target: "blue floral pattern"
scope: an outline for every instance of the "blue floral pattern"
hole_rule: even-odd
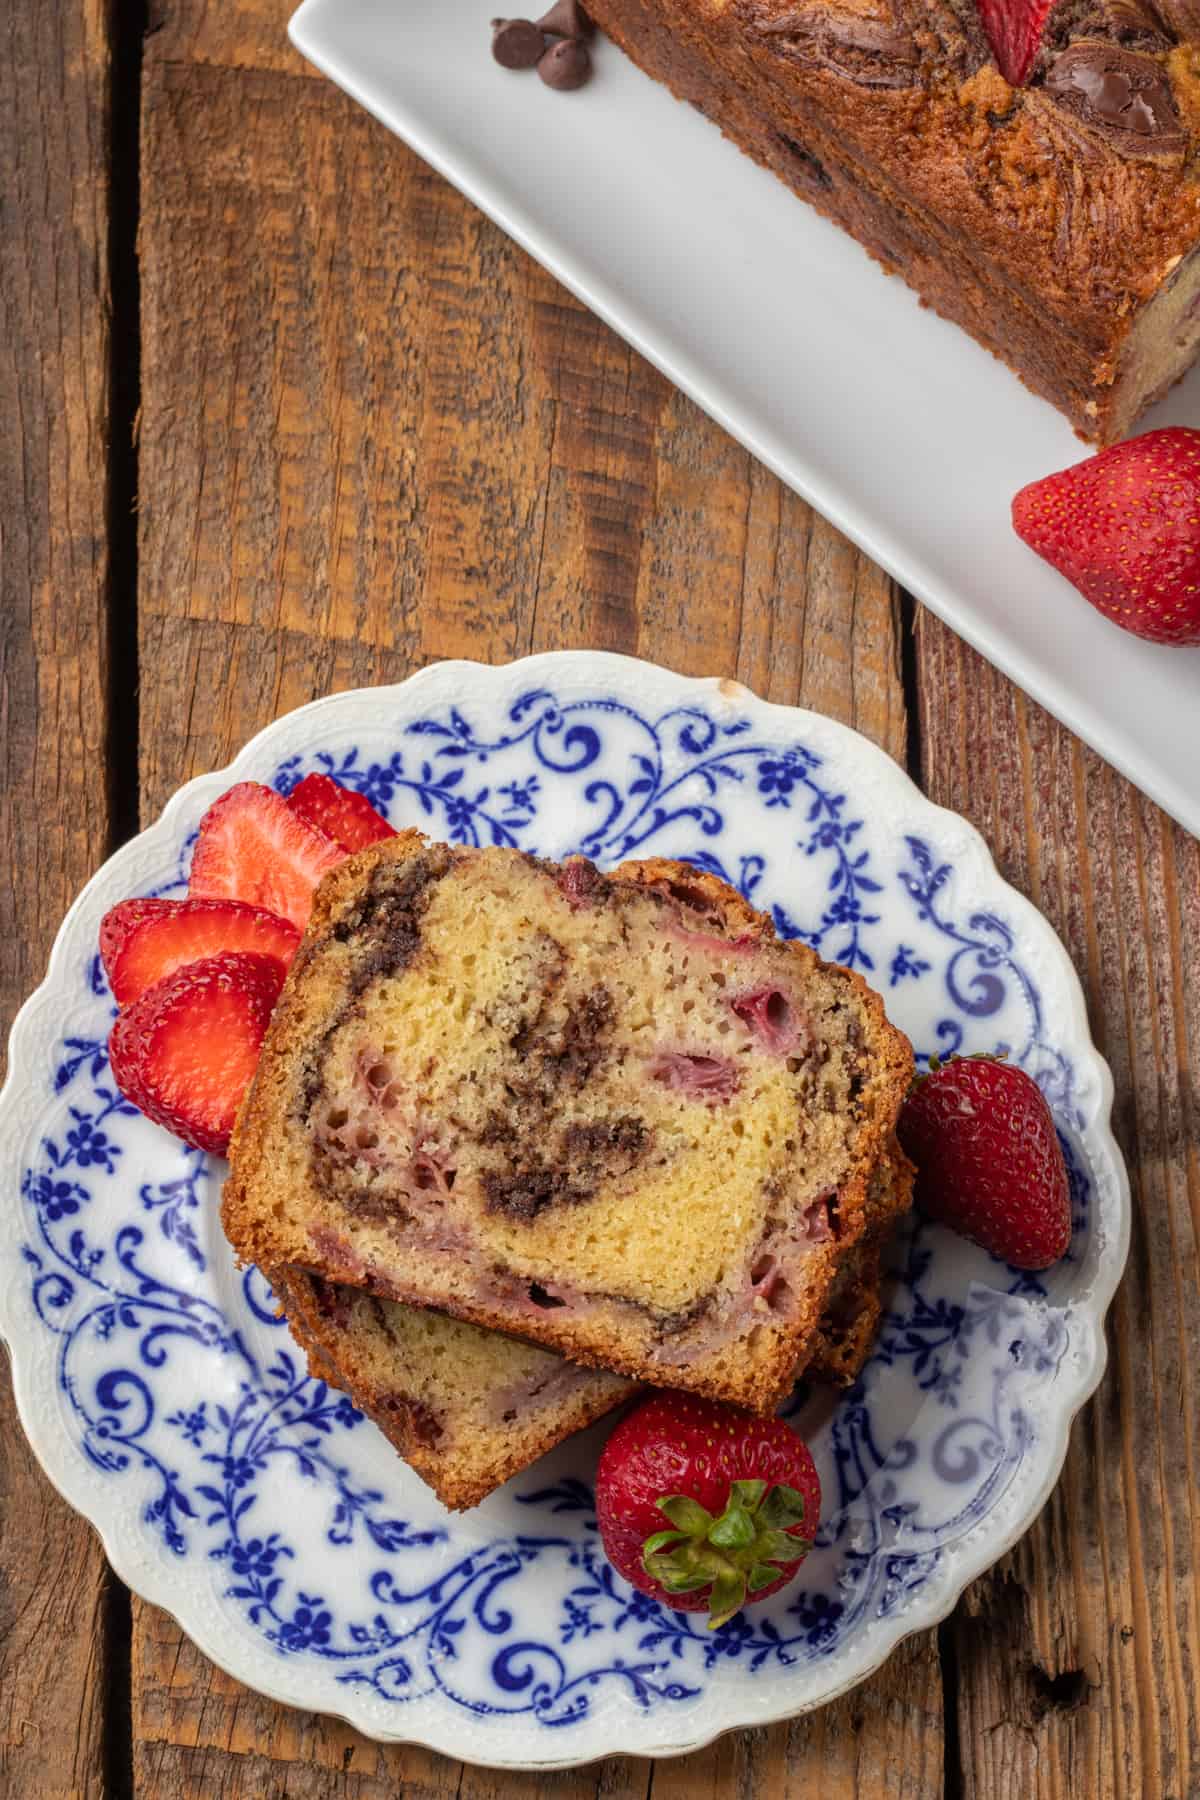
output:
[[[715,839],[726,831],[729,804],[742,805],[747,790],[760,797],[765,812],[793,815],[793,846],[825,866],[815,890],[824,897],[814,920],[803,925],[777,900],[769,907],[781,935],[804,938],[835,961],[869,970],[876,965],[864,942],[866,928],[880,923],[871,898],[881,892],[866,849],[855,844],[864,821],[847,816],[848,796],[825,778],[821,756],[800,742],[777,747],[758,742],[744,717],[721,723],[699,706],[675,707],[652,719],[612,697],[561,702],[546,689],[533,689],[517,697],[499,734],[483,732],[459,706],[409,723],[404,737],[422,741],[420,749],[397,748],[386,761],[364,760],[356,747],[338,754],[319,749],[310,767],[363,794],[385,814],[401,794],[420,810],[416,821],[452,841],[579,853],[609,865],[635,855],[681,853],[657,843],[684,825],[690,838]],[[570,842],[545,847],[537,840],[538,802],[544,780],[568,777],[579,798],[582,827]],[[295,754],[279,765],[272,780],[287,794],[309,770]],[[748,897],[759,884],[765,867],[762,857],[745,857],[737,883]],[[705,849],[682,852],[685,859],[724,875],[719,857]],[[502,768],[511,777],[501,784],[487,771]]]
[[[602,1706],[623,1705],[646,1717],[692,1707],[732,1670],[798,1672],[837,1661],[873,1623],[899,1616],[936,1581],[952,1547],[1003,1503],[1036,1440],[1038,1406],[1072,1345],[1071,1295],[1089,1260],[1095,1199],[1075,1049],[1063,1043],[996,881],[994,906],[959,905],[953,858],[939,849],[935,831],[899,834],[824,748],[764,728],[752,711],[688,702],[645,714],[625,691],[559,694],[543,682],[498,705],[486,692],[398,714],[374,732],[334,733],[258,768],[285,794],[311,769],[355,788],[393,819],[461,842],[512,846],[556,856],[579,850],[608,866],[630,855],[676,855],[731,882],[790,935],[875,976],[922,1054],[1001,1046],[1042,1084],[1059,1123],[1071,1173],[1075,1231],[1071,1258],[1045,1279],[1019,1274],[919,1223],[899,1234],[883,1327],[867,1369],[828,1419],[801,1386],[788,1410],[814,1436],[826,1497],[816,1548],[796,1583],[716,1632],[629,1590],[599,1550],[588,1454],[572,1464],[572,1446],[516,1484],[495,1529],[451,1521],[395,1461],[372,1450],[375,1434],[343,1396],[308,1375],[257,1271],[236,1275],[214,1219],[220,1167],[154,1130],[114,1090],[106,1060],[111,1000],[93,952],[81,963],[22,1177],[21,1260],[30,1326],[55,1345],[57,1395],[78,1456],[138,1508],[142,1531],[177,1561],[204,1560],[222,1597],[271,1657],[328,1670],[327,1705],[351,1689],[388,1708],[430,1705],[571,1735]],[[185,877],[194,833],[178,828],[145,891],[172,892]]]

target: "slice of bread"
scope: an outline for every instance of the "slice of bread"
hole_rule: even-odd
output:
[[[679,863],[631,863],[606,876],[581,859],[557,867],[515,851],[437,845],[411,831],[343,862],[322,883],[236,1128],[222,1218],[238,1255],[268,1268],[293,1265],[342,1283],[507,1332],[637,1380],[691,1389],[770,1413],[808,1353],[840,1264],[866,1231],[870,1175],[890,1137],[912,1070],[912,1051],[863,979],[777,937],[770,922],[721,881]]]
[[[565,1439],[635,1394],[638,1385],[611,1374],[569,1363],[556,1354],[449,1317],[333,1283],[294,1267],[271,1272],[271,1283],[293,1333],[307,1353],[311,1374],[347,1392],[451,1511],[468,1508]],[[813,1341],[813,1358],[804,1372],[812,1378],[845,1385],[854,1380],[868,1353],[880,1312],[879,1257],[884,1238],[911,1197],[912,1169],[895,1145],[872,1176],[868,1230],[840,1269],[832,1297]]]
[[[633,1394],[637,1387],[621,1377],[570,1363],[554,1353],[444,1315],[386,1300],[294,1268],[272,1271],[270,1281],[295,1337],[308,1354],[311,1374],[347,1392],[357,1408],[370,1418],[451,1511],[472,1507],[502,1483]]]
[[[830,1291],[806,1374],[816,1380],[847,1387],[856,1380],[875,1342],[882,1310],[882,1262],[889,1238],[901,1215],[911,1207],[915,1169],[898,1145],[894,1143],[873,1177],[866,1230],[839,1268]]]

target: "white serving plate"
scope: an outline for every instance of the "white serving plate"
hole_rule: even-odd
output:
[[[904,1636],[945,1617],[964,1587],[1026,1531],[1059,1476],[1072,1419],[1104,1370],[1104,1316],[1128,1252],[1128,1180],[1110,1132],[1111,1077],[1090,1039],[1078,980],[1052,928],[999,877],[981,838],[963,819],[931,805],[880,749],[812,712],[766,704],[732,682],[696,681],[610,654],[560,653],[496,668],[440,663],[397,687],[335,695],[277,720],[242,750],[231,768],[195,779],[91,880],[62,925],[45,981],[15,1022],[1,1107],[0,1314],[21,1421],[50,1479],[100,1533],[115,1571],[138,1593],[171,1611],[202,1650],[242,1682],[293,1705],[343,1715],[362,1731],[495,1766],[569,1766],[615,1751],[664,1756],[823,1704],[870,1674]],[[398,826],[561,856],[579,848],[609,866],[631,855],[681,856],[728,877],[791,934],[864,971],[920,1053],[1004,1049],[1041,1084],[1060,1126],[1071,1173],[1074,1227],[1070,1254],[1045,1276],[1021,1275],[944,1230],[911,1221],[894,1244],[881,1333],[861,1380],[844,1396],[799,1391],[791,1409],[817,1460],[824,1498],[818,1543],[795,1583],[716,1633],[629,1590],[598,1551],[591,1490],[604,1423],[569,1441],[467,1514],[451,1516],[350,1404],[309,1376],[256,1271],[237,1271],[216,1211],[225,1167],[152,1126],[113,1090],[105,1048],[114,1008],[96,952],[103,912],[131,894],[182,892],[199,817],[234,779],[291,785],[316,768],[367,794]]]
[[[1009,501],[1021,485],[1087,454],[1064,420],[966,335],[922,308],[902,282],[886,276],[859,247],[601,40],[593,83],[575,95],[551,92],[535,75],[505,73],[490,58],[489,6],[481,0],[304,0],[290,27],[301,52],[406,141],[739,440],[943,619],[1193,832],[1200,833],[1200,650],[1148,645],[1112,627],[1012,534]],[[1145,422],[1200,425],[1200,369]]]

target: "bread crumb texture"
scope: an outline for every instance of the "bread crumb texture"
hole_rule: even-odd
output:
[[[224,1219],[237,1250],[270,1266],[293,1265],[404,1301],[441,1308],[639,1378],[662,1378],[766,1406],[783,1388],[819,1318],[841,1259],[865,1231],[869,1178],[887,1143],[911,1068],[911,1051],[862,980],[776,938],[770,924],[721,883],[677,864],[640,863],[603,877],[582,861],[556,867],[508,850],[475,851],[427,845],[415,832],[350,860],[324,883],[235,1137]]]

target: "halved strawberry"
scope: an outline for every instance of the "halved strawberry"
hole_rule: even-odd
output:
[[[230,900],[176,900],[136,898],[119,903],[105,915],[100,928],[100,952],[115,1000],[122,1008],[181,966],[227,951],[254,952],[278,958],[287,967],[297,949],[301,935],[291,923],[259,908]]]
[[[110,1069],[120,1091],[154,1121],[197,1148],[219,1154],[225,1153],[240,1102],[257,1064],[260,1050],[285,974],[281,960],[260,954],[226,952],[187,965],[146,991],[116,1018],[109,1040]]]
[[[342,786],[327,775],[313,773],[305,777],[291,793],[288,803],[294,812],[337,842],[349,853],[397,834],[377,810],[360,794]]]
[[[241,782],[226,792],[204,815],[193,857],[189,891],[193,898],[233,898],[264,909],[304,930],[311,908],[313,891],[324,874],[344,858],[343,848],[297,815],[280,795],[259,783]]]
[[[976,0],[979,17],[1004,79],[1012,86],[1023,86],[1029,76],[1042,43],[1049,16],[1054,9],[1055,0]]]

